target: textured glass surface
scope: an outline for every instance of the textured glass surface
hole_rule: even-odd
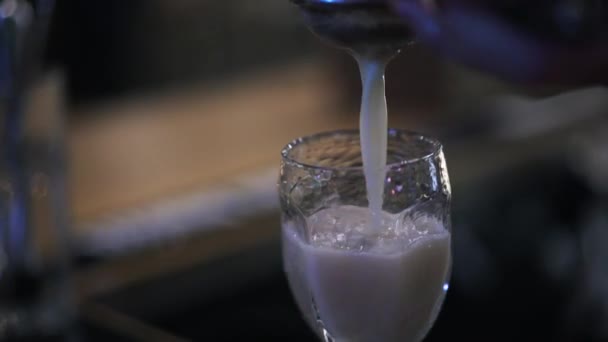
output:
[[[317,286],[328,273],[317,274],[316,266],[312,269],[299,247],[294,247],[293,238],[315,248],[322,245],[349,253],[385,253],[388,248],[394,253],[408,250],[412,246],[437,232],[433,227],[438,225],[444,233],[450,231],[450,211],[451,191],[447,168],[441,144],[435,140],[415,133],[390,129],[383,203],[382,226],[380,230],[367,230],[349,231],[340,235],[344,222],[359,222],[354,224],[364,227],[368,224],[349,214],[349,209],[357,217],[357,207],[367,208],[368,204],[358,131],[343,131],[324,133],[296,140],[283,149],[279,186],[284,243],[283,254],[285,267],[292,291],[305,318],[322,339],[331,340],[327,336],[334,334],[324,325],[324,319],[317,309],[318,303],[310,287]],[[435,319],[448,287],[449,265],[447,271],[433,281],[423,280],[413,285],[409,279],[402,284],[406,287],[418,286],[423,293],[432,293],[429,300],[417,302],[422,306],[410,313],[415,316],[420,313],[419,323],[429,325],[418,330],[422,331],[415,341],[420,340]],[[392,288],[400,302],[390,309],[402,312],[398,307],[406,307],[411,303],[400,290],[401,282],[412,275],[416,277],[426,272],[412,274],[402,273],[398,266],[387,279],[401,279]],[[444,267],[445,259],[424,259],[420,262],[440,263],[420,266],[432,269]],[[336,317],[332,314],[331,319],[334,323],[343,319],[347,321],[357,320],[362,317],[348,318]],[[366,310],[384,310],[373,303],[365,302]],[[337,212],[348,217],[332,218],[331,214]],[[396,323],[413,318],[395,317]],[[319,223],[319,217],[330,217],[329,221]],[[375,338],[361,337],[361,341],[375,340]],[[333,311],[326,306],[325,312]]]
[[[358,131],[339,131],[298,139],[287,146],[283,151],[279,187],[280,199],[283,212],[283,221],[294,221],[300,225],[304,234],[306,229],[306,219],[321,210],[340,205],[368,206]],[[451,198],[451,189],[445,159],[441,144],[435,140],[413,133],[390,129],[389,135],[386,173],[383,206],[384,211],[395,214],[415,206],[417,212],[424,212],[440,219],[449,228],[449,206]]]

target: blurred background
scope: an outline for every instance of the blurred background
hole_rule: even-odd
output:
[[[74,224],[71,233],[75,257],[74,281],[86,323],[98,339],[231,341],[258,340],[314,341],[292,300],[281,268],[278,201],[275,186],[281,149],[290,139],[320,131],[357,127],[360,86],[356,65],[346,54],[324,46],[306,30],[295,9],[285,0],[238,1],[176,0],[86,1],[58,0],[45,59],[47,74],[36,86],[30,101],[42,106],[60,106],[67,116],[70,207]],[[560,93],[560,89],[514,87],[441,60],[423,47],[414,44],[391,65],[387,78],[391,126],[436,135],[444,142],[453,184],[454,271],[452,285],[441,316],[427,341],[470,340],[608,341],[608,95],[602,87]]]

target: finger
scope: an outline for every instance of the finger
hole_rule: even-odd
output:
[[[440,38],[440,29],[438,19],[435,15],[433,4],[429,1],[411,0],[392,1],[393,7],[396,13],[400,15],[412,28],[415,32],[418,40],[424,42],[425,44],[435,46]]]

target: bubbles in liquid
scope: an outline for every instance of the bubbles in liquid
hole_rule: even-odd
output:
[[[380,219],[381,228],[377,229],[371,225],[369,212],[368,208],[349,206],[341,206],[320,211],[309,218],[308,223],[311,233],[310,243],[314,246],[342,250],[368,252],[383,254],[397,253],[406,250],[409,246],[422,238],[434,235],[442,235],[448,233],[441,222],[436,218],[423,214],[404,217],[404,213],[390,214],[382,211]],[[410,208],[409,212],[416,208]]]

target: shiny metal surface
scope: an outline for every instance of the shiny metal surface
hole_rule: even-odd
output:
[[[384,0],[291,0],[298,5],[313,6],[366,6],[382,4],[386,4],[388,2]]]
[[[412,34],[407,24],[393,12],[388,2],[381,0],[292,0],[301,10],[311,30],[325,41],[337,46],[350,50],[357,54],[394,54],[411,41]]]

